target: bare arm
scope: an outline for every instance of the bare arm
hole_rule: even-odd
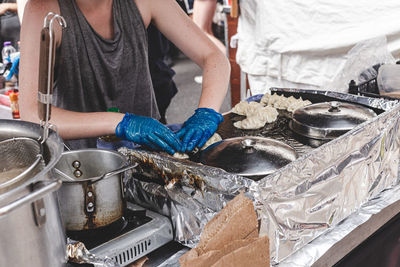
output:
[[[17,4],[15,3],[1,3],[0,6],[0,15],[3,15],[8,11],[15,13],[17,13]]]
[[[22,22],[25,6],[28,0],[17,0],[18,15],[19,17],[20,24],[22,24]]]
[[[39,122],[37,107],[38,74],[39,58],[39,39],[45,15],[50,11],[60,13],[57,1],[51,0],[30,0],[27,4],[21,31],[21,54],[20,77],[20,107],[21,119],[34,122]],[[58,131],[62,138],[69,139],[92,137],[103,135],[113,134],[117,125],[123,119],[123,114],[107,112],[86,113],[74,112],[54,107],[52,107],[51,123],[57,125]],[[58,46],[61,39],[61,29],[56,27],[56,42]]]
[[[152,21],[163,34],[170,40],[186,55],[190,58],[203,69],[203,78],[202,91],[198,107],[207,107],[219,111],[226,94],[228,87],[230,71],[230,67],[229,62],[225,55],[210,40],[188,17],[174,0],[135,0],[139,8],[146,26]]]

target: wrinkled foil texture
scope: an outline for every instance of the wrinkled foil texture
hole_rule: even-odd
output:
[[[267,177],[259,181],[258,185],[251,188],[251,192],[256,200],[256,205],[261,222],[261,235],[267,234],[270,240],[271,263],[276,264],[334,226],[359,208],[363,204],[383,190],[397,183],[399,156],[399,148],[400,106],[396,105],[391,109],[381,114],[372,120],[362,124],[346,134],[319,147],[310,153],[289,164]],[[383,102],[371,100],[379,103],[381,108]],[[389,103],[388,108],[392,107],[394,103]]]
[[[319,236],[335,228],[335,225],[359,209],[362,205],[385,189],[397,183],[399,159],[399,148],[400,106],[398,102],[333,92],[310,90],[271,88],[272,92],[302,93],[320,95],[339,100],[362,104],[387,111],[375,118],[360,125],[348,133],[317,148],[277,171],[256,182],[243,177],[231,174],[219,169],[176,159],[161,154],[123,148],[118,151],[127,156],[130,161],[145,162],[152,161],[157,168],[167,173],[184,173],[177,186],[161,185],[156,182],[139,179],[126,179],[126,184],[128,200],[170,217],[175,231],[175,240],[189,247],[195,247],[199,240],[201,232],[206,223],[229,201],[242,190],[255,201],[256,207],[261,224],[261,234],[267,234],[270,239],[271,264],[277,264]],[[307,250],[300,254],[309,259],[318,259],[324,249],[326,250],[331,246],[323,246],[322,250],[318,251]],[[194,187],[191,181],[193,176],[201,177],[204,182],[202,189]],[[354,223],[363,224],[362,219]]]
[[[341,100],[349,102],[356,103],[368,106],[374,108],[376,108],[387,111],[393,108],[398,102],[397,100],[389,100],[381,98],[364,97],[364,96],[343,93],[330,91],[318,90],[311,90],[292,88],[278,88],[272,87],[274,88],[270,88],[271,94],[278,93],[288,93],[296,95],[306,94],[310,95],[319,96],[325,96],[334,100]],[[250,96],[251,101],[259,101],[262,95],[256,95],[251,97]]]
[[[399,201],[400,201],[400,185],[396,185],[395,187],[383,191],[376,197],[363,204],[361,208],[349,216],[340,223],[312,241],[282,261],[278,266],[281,267],[303,267],[310,266],[315,263],[321,257],[332,247],[336,244],[340,244],[341,240],[359,226],[369,220],[371,216],[377,214],[387,207]]]
[[[118,151],[128,157],[129,162],[138,162],[140,167],[144,163],[151,161],[154,169],[162,170],[165,175],[176,178],[180,181],[172,186],[171,183],[166,185],[161,185],[154,181],[144,181],[141,179],[129,179],[125,180],[126,196],[128,200],[155,211],[166,216],[170,217],[173,225],[175,240],[189,247],[194,248],[199,241],[201,232],[207,222],[213,217],[231,200],[241,191],[247,192],[254,181],[240,176],[228,173],[221,169],[210,167],[184,160],[177,159],[167,156],[142,150],[134,150],[121,147]],[[194,176],[203,181],[203,183],[200,188],[192,183]],[[182,176],[178,178],[177,173],[182,174]]]
[[[120,265],[112,259],[108,257],[99,257],[89,252],[83,243],[78,241],[73,240],[68,238],[67,241],[67,252],[68,260],[75,263],[82,264],[91,264],[96,267],[120,267]]]

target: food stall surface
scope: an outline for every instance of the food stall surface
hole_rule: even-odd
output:
[[[300,95],[314,103],[334,100],[360,104],[374,109],[378,116],[336,139],[307,151],[296,160],[258,182],[250,183],[249,179],[218,171],[212,167],[180,163],[157,154],[126,151],[128,155],[146,162],[150,161],[157,167],[173,172],[185,167],[186,175],[199,175],[205,180],[205,187],[202,192],[206,198],[190,189],[186,190],[186,181],[180,180],[184,190],[177,188],[165,188],[154,183],[141,181],[131,185],[135,194],[129,197],[147,203],[140,203],[161,212],[169,212],[178,235],[174,239],[189,246],[195,243],[207,218],[211,218],[236,190],[251,188],[249,194],[255,196],[258,211],[264,223],[261,228],[270,238],[273,248],[283,249],[275,259],[284,263],[284,258],[297,251],[319,236],[336,228],[341,221],[359,209],[361,205],[374,198],[383,190],[395,185],[397,180],[398,150],[398,107],[396,102],[324,91],[315,91],[296,89],[277,89],[273,92],[283,93],[287,96],[293,94],[298,98]],[[279,205],[282,201],[278,196],[288,201],[288,205]],[[160,197],[167,200],[163,202],[157,201]],[[375,231],[386,222],[383,222],[374,229]],[[304,181],[311,182],[302,187]],[[361,186],[361,190],[351,190]],[[287,192],[279,191],[287,187]],[[311,189],[317,191],[307,194]],[[314,261],[322,255],[317,254]],[[332,182],[336,186],[327,186]],[[290,218],[298,221],[284,220]],[[186,223],[190,217],[190,224]],[[228,183],[235,180],[234,184]],[[345,179],[342,183],[339,179]]]
[[[399,247],[400,229],[399,225],[400,217],[400,186],[396,186],[383,192],[363,205],[360,209],[324,234],[320,236],[281,262],[278,266],[336,266],[340,267],[355,266],[398,266],[399,261],[397,252]],[[172,241],[147,255],[148,259],[144,265],[146,267],[154,267],[179,266],[179,258],[190,249],[183,246],[176,242]]]
[[[106,255],[125,265],[131,260],[133,261],[138,258],[144,255],[143,251],[149,252],[153,249],[156,249],[157,246],[152,247],[149,250],[148,247],[154,245],[153,239],[149,240],[149,237],[157,236],[157,233],[161,235],[163,241],[158,244],[161,246],[167,243],[170,244],[166,247],[162,247],[165,249],[170,246],[174,246],[173,243],[169,243],[172,239],[172,227],[175,231],[175,226],[171,227],[171,221],[165,217],[156,214],[149,211],[146,212],[148,218],[144,218],[145,224],[139,227],[135,228],[135,226],[125,229],[134,229],[129,232],[123,232],[128,230],[123,230],[117,238],[111,237],[106,241],[102,239],[101,244],[97,243],[90,244],[90,242],[85,242],[88,246],[91,251],[92,252],[99,256]],[[197,201],[201,200],[205,201],[209,200],[210,202],[205,204],[208,204],[209,209],[200,210],[196,210],[192,209],[191,212],[199,213],[195,215],[203,216],[205,214],[208,219],[218,211],[219,205],[215,208],[214,204],[216,203],[221,203],[220,198],[221,196],[219,192],[220,188],[214,187],[215,191],[210,191],[210,188],[204,188],[203,195],[199,194],[192,190],[186,192],[173,187],[171,188],[166,188],[163,186],[160,188],[155,188],[166,191],[168,198],[175,197],[170,203],[177,200],[179,204],[185,203],[188,207]],[[393,159],[392,157],[388,158],[382,158],[388,155],[392,156],[392,149],[396,148],[395,152],[397,152],[397,139],[393,139],[393,141],[389,142],[391,139],[388,137],[397,136],[397,128],[393,128],[392,132],[385,129],[386,134],[384,139],[380,142],[373,142],[371,147],[374,148],[376,143],[378,144],[379,152],[380,159],[384,159],[386,160]],[[365,134],[373,128],[371,124],[366,124],[362,127],[359,127],[358,131],[354,131],[343,138],[337,139],[340,141],[344,141],[348,140],[354,136],[361,135]],[[232,178],[237,178],[241,178],[233,175],[226,174],[218,172],[219,173],[214,173],[215,170],[207,167],[203,167],[202,171],[208,171],[212,172],[215,177],[218,177],[218,181],[224,181],[228,182],[228,180],[233,181]],[[156,256],[168,257],[167,259],[173,261],[174,255],[169,258],[169,253],[160,251],[148,254],[150,258],[149,263],[156,258]],[[330,232],[335,232],[335,230],[341,226],[346,220],[336,225],[334,224],[330,227],[326,233],[324,233],[315,239],[310,244],[312,245],[313,242],[318,242],[319,238]],[[396,115],[398,107],[388,113],[379,116],[379,123],[384,122],[388,115]],[[174,214],[172,212],[173,224],[180,221],[176,219],[181,219],[185,222],[189,221],[184,217],[188,214],[180,214],[184,216],[177,218],[178,217],[173,218]],[[130,209],[134,211],[134,214],[140,213],[143,209],[130,205]],[[331,147],[329,143],[322,146],[323,149],[319,149],[318,151],[321,152],[326,149]],[[227,191],[227,194],[222,196],[227,198],[222,201],[229,200],[227,196],[232,195],[233,191]],[[394,166],[390,166],[390,179],[394,174]],[[161,226],[157,224],[155,227],[150,227],[152,222],[156,222],[157,221],[161,222]],[[232,188],[230,186],[225,187],[221,184],[217,184],[222,186],[222,190],[228,189]],[[308,154],[306,152],[300,160],[304,160]],[[210,176],[205,175],[206,181],[209,182]],[[200,207],[204,207],[204,203],[197,202]],[[268,179],[264,179],[263,184],[261,184],[265,186],[265,182],[270,181]],[[143,235],[138,233],[143,229],[145,229]],[[187,235],[182,236],[186,238],[190,238],[193,236]],[[392,120],[396,120],[397,116],[391,116]],[[179,246],[173,249],[180,251]],[[391,123],[386,125],[392,125],[394,121],[388,121]],[[399,163],[395,160],[392,165]],[[204,218],[199,222],[203,223],[205,221]],[[377,195],[374,195],[373,201],[376,199]],[[254,183],[253,186],[257,186],[260,184]],[[361,221],[357,226],[361,224],[366,221]],[[329,244],[324,242],[325,246],[329,246]],[[218,198],[213,199],[213,196],[218,196]],[[161,264],[155,263],[154,267]],[[386,144],[391,145],[387,147],[383,145]],[[372,213],[380,214],[380,211]],[[301,162],[300,161],[294,162],[298,164]],[[235,182],[236,186],[241,185]],[[188,224],[181,224],[186,227]],[[323,161],[323,156],[319,158]],[[196,226],[201,226],[201,224],[196,224]],[[340,243],[337,239],[335,243]],[[320,164],[320,161],[314,161]],[[354,163],[360,163],[360,160]],[[187,170],[189,166],[185,165]],[[397,176],[397,167],[396,169],[396,178]],[[242,180],[246,183],[248,180]],[[302,175],[301,171],[298,176]],[[344,169],[345,171],[352,169]],[[382,192],[390,192],[389,190]],[[150,217],[151,221],[147,221]],[[188,232],[180,232],[185,234]],[[274,236],[270,236],[271,240]],[[184,231],[189,230],[187,229],[183,229]],[[364,127],[368,125],[369,128]],[[286,171],[289,169],[285,167]],[[238,179],[237,182],[242,181]],[[370,231],[369,235],[373,233]],[[136,256],[135,254],[135,249],[136,247]],[[180,228],[177,230],[182,231]],[[306,244],[305,248],[309,245]],[[303,250],[302,248],[297,251]],[[274,178],[277,175],[273,175]],[[228,178],[225,181],[224,178]],[[185,202],[179,202],[183,200]],[[164,204],[168,204],[166,201]],[[178,207],[175,204],[174,207]],[[164,208],[168,208],[165,205]],[[182,210],[176,210],[179,212]],[[125,238],[128,236],[129,234],[129,238]],[[150,244],[147,241],[150,240]],[[309,266],[308,264],[303,266]],[[370,147],[365,147],[366,149]],[[245,185],[249,188],[247,184]],[[163,196],[164,200],[166,198]],[[212,201],[217,201],[214,203]],[[384,221],[381,225],[385,223]],[[207,213],[204,213],[205,210]],[[193,232],[190,233],[193,235]],[[395,123],[395,125],[399,125]],[[378,141],[381,139],[377,139]],[[364,152],[367,150],[363,150]],[[313,153],[312,151],[309,153]],[[351,167],[355,165],[349,166]],[[239,189],[238,187],[235,189]],[[367,237],[366,235],[364,239]],[[330,245],[332,246],[332,242]],[[371,136],[374,137],[375,135]]]
[[[400,265],[400,214],[397,215],[390,221],[350,253],[347,255],[339,262],[334,266],[339,267],[362,266],[381,266],[394,267]]]

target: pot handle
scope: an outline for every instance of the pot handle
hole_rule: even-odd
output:
[[[108,172],[97,178],[89,181],[92,184],[104,179],[105,178],[121,173],[134,168],[138,166],[138,163],[133,163],[127,166],[122,167],[118,169]]]
[[[107,177],[115,175],[126,171],[134,168],[138,166],[138,163],[134,163],[129,165],[113,171],[109,172],[104,175],[104,177]]]
[[[61,180],[57,180],[43,187],[36,189],[32,192],[27,195],[16,200],[3,207],[0,208],[0,217],[7,215],[9,213],[19,207],[27,203],[36,201],[37,200],[41,198],[45,195],[60,188],[62,184]]]

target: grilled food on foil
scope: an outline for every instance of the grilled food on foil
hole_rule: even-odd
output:
[[[139,178],[171,188],[178,184],[184,186],[203,192],[205,190],[226,190],[230,191],[239,188],[248,188],[252,181],[243,177],[233,174],[228,173],[221,169],[208,166],[186,160],[177,159],[169,155],[133,149],[121,148],[118,151],[129,158],[129,162],[137,162],[139,165],[138,172],[140,176]],[[226,187],[229,184],[235,184],[234,186]]]

